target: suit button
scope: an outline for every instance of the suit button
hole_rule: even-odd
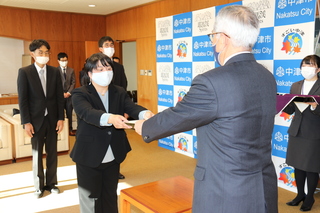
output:
[[[108,131],[108,135],[111,135],[111,131]]]
[[[145,140],[149,139],[149,136],[144,136],[143,139]]]

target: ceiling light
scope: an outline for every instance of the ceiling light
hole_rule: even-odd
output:
[[[87,5],[90,7],[96,7],[96,5]]]

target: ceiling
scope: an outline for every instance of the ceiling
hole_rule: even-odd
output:
[[[0,0],[0,5],[3,6],[15,7],[22,8],[44,10],[66,12],[79,13],[101,15],[105,15],[113,13],[134,7],[153,2],[157,1],[159,0]],[[97,5],[94,7],[89,7],[89,5]]]

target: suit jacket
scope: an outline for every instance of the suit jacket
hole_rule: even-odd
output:
[[[38,72],[34,64],[27,66],[19,69],[18,78],[17,80],[19,104],[21,120],[21,124],[31,123],[33,126],[36,133],[40,128],[43,122],[45,113],[45,109],[47,108],[49,121],[51,125],[55,126],[58,120],[64,120],[64,101],[61,78],[60,72],[57,68],[47,65],[46,66],[46,96],[45,96],[41,83]]]
[[[61,77],[63,88],[64,93],[69,92],[71,94],[72,91],[75,87],[75,83],[76,83],[75,79],[75,75],[74,70],[73,68],[67,67],[66,72],[66,77],[65,79],[63,71],[60,66],[56,68],[60,69],[59,70],[61,75]]]
[[[123,65],[120,64],[116,62],[113,62],[114,68],[114,72],[113,81],[112,79],[113,84],[118,85],[116,86],[120,86],[126,90],[127,90],[127,80],[124,69]]]
[[[102,161],[110,144],[115,158],[115,159],[119,164],[125,159],[126,155],[131,149],[130,145],[126,136],[126,132],[122,129],[117,129],[113,126],[100,126],[100,119],[103,113],[107,112],[97,92],[92,84],[77,88],[72,91],[72,102],[78,118],[78,124],[76,136],[76,142],[70,155],[74,162],[91,167],[97,167]],[[118,86],[111,84],[109,87],[109,106],[108,113],[123,115],[125,112],[137,120],[140,112],[146,109],[138,105],[134,104],[124,89]]]
[[[291,114],[295,113],[295,115],[288,130],[288,133],[293,136],[300,136],[305,137],[309,139],[320,139],[320,133],[319,129],[320,123],[320,107],[318,106],[315,110],[311,110],[309,105],[308,109],[307,107],[302,113],[293,102],[286,107],[283,111],[289,114]],[[301,92],[304,80],[303,80],[296,82],[291,86],[290,90],[290,94],[301,94]],[[310,91],[308,95],[320,95],[320,79],[318,79],[313,86]]]
[[[195,181],[193,205],[193,213],[213,212],[218,213],[245,212],[264,212],[273,213],[277,212],[277,182],[275,170],[271,158],[271,139],[276,111],[276,85],[273,75],[265,68],[256,62],[253,55],[249,53],[244,53],[235,56],[228,60],[225,65],[209,71],[194,78],[191,88],[182,101],[177,103],[175,107],[167,109],[144,122],[142,130],[143,139],[148,142],[180,132],[186,131],[196,128],[197,136],[197,164],[194,174]]]

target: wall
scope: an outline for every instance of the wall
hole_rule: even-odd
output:
[[[107,34],[116,40],[135,40],[137,45],[137,66],[138,96],[138,104],[142,105],[156,113],[157,111],[157,91],[156,70],[156,66],[155,19],[158,18],[192,11],[206,8],[218,5],[226,4],[237,1],[233,0],[203,0],[199,1],[189,0],[163,0],[150,4],[127,10],[106,16],[106,28]],[[148,76],[140,75],[140,70],[154,70],[152,76]]]
[[[1,54],[0,61],[1,66],[0,70],[1,78],[0,90],[0,94],[17,93],[17,83],[16,85],[18,70],[21,66],[22,68],[22,56],[24,52],[23,41],[19,39],[14,39],[10,38],[0,37],[0,56]]]
[[[137,90],[137,66],[136,47],[136,42],[125,42],[123,43],[122,44],[122,61],[119,63],[122,63],[125,69],[126,77],[127,77],[128,85],[127,89],[128,91]]]
[[[44,39],[48,41],[51,47],[51,53],[50,60],[48,64],[54,66],[58,66],[57,55],[60,52],[66,52],[69,56],[69,66],[75,69],[76,73],[77,86],[79,86],[79,72],[83,66],[85,59],[85,41],[96,41],[106,33],[105,16],[57,12],[35,10],[29,9],[22,9],[0,6],[0,36],[5,37],[21,39],[28,43],[34,39]],[[0,70],[0,75],[3,76],[5,75],[4,71]],[[27,47],[24,53],[29,54]]]

